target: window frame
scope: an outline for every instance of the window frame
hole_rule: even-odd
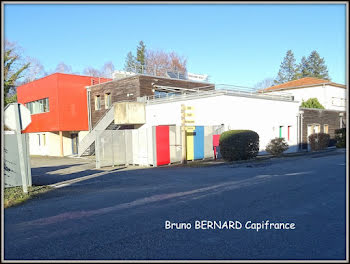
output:
[[[110,92],[106,93],[105,94],[105,109],[109,109],[112,105],[112,101],[111,94]]]
[[[31,114],[31,115],[38,114],[46,113],[50,112],[49,102],[49,98],[47,97],[45,98],[40,99],[33,101],[32,101],[25,103],[25,105],[29,110]]]
[[[329,125],[328,124],[324,124],[323,127],[323,133],[329,134]],[[328,129],[325,129],[326,128]],[[326,130],[327,130],[327,131],[326,132]]]
[[[95,95],[95,110],[101,110],[101,96],[99,95]]]

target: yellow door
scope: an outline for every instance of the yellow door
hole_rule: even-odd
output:
[[[187,149],[187,160],[194,160],[194,139],[193,132],[186,132],[186,137],[187,143],[186,141]]]

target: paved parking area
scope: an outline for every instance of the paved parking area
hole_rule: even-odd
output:
[[[132,170],[108,171],[100,176],[73,183],[46,193],[41,196],[22,205],[5,210],[5,260],[25,259],[40,260],[121,260],[132,259],[208,260],[305,259],[310,260],[345,259],[346,217],[346,165],[345,152],[333,155],[298,157],[276,160],[268,160],[255,164],[228,165],[198,168],[180,167],[168,167]],[[267,220],[271,222],[292,222],[297,227],[293,230],[263,230],[257,231],[243,228],[239,230],[195,229],[194,225],[197,220],[225,221],[236,220],[244,224],[248,221],[260,223]],[[175,223],[192,223],[192,229],[165,229],[166,220]],[[86,163],[77,166],[90,166]],[[47,169],[47,173],[55,171]]]

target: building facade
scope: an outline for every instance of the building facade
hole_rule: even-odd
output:
[[[187,80],[173,79],[164,77],[160,77],[137,74],[137,75],[115,80],[100,84],[88,87],[88,92],[91,130],[112,106],[113,102],[132,101],[137,101],[139,97],[151,96],[160,97],[173,92],[172,88],[176,87],[186,89],[215,90],[215,85],[210,83],[200,82]],[[166,87],[163,90],[162,87]]]
[[[308,138],[311,134],[316,133],[325,133],[330,135],[331,142],[329,143],[334,146],[335,130],[346,127],[346,111],[329,110],[321,109],[300,108],[300,118],[302,127],[299,133],[303,134],[302,135],[302,147],[303,149],[307,148],[308,144]]]
[[[288,93],[293,96],[295,101],[306,101],[311,98],[317,98],[320,103],[327,109],[332,110],[345,111],[346,107],[347,99],[347,95],[346,86],[342,84],[339,84],[326,80],[309,77],[305,77],[298,80],[295,80],[278,85],[273,86],[260,91],[260,92],[264,93],[277,94],[283,94]]]
[[[79,142],[89,130],[88,118],[87,95],[85,87],[96,83],[108,81],[109,79],[94,77],[69,74],[56,73],[17,87],[17,94],[18,102],[25,105],[31,112],[32,123],[22,132],[29,133],[30,151],[31,155],[65,156],[77,153],[77,150]]]

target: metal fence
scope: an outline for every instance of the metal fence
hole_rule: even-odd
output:
[[[157,166],[157,142],[155,130],[156,127],[142,127],[138,129],[116,130],[110,130],[96,131],[95,151],[96,157],[96,168],[111,166],[126,166],[130,165],[153,166]],[[170,163],[180,162],[182,157],[182,138],[180,126],[171,125],[169,128],[169,147]],[[220,125],[214,126],[204,126],[204,158],[213,158],[213,134],[221,134],[224,130],[224,126]]]
[[[116,130],[110,130],[96,131],[96,140],[95,142],[96,146],[95,150],[96,160],[96,168],[99,168],[107,166],[138,165],[153,165],[152,132],[152,128],[144,128],[140,129]]]

